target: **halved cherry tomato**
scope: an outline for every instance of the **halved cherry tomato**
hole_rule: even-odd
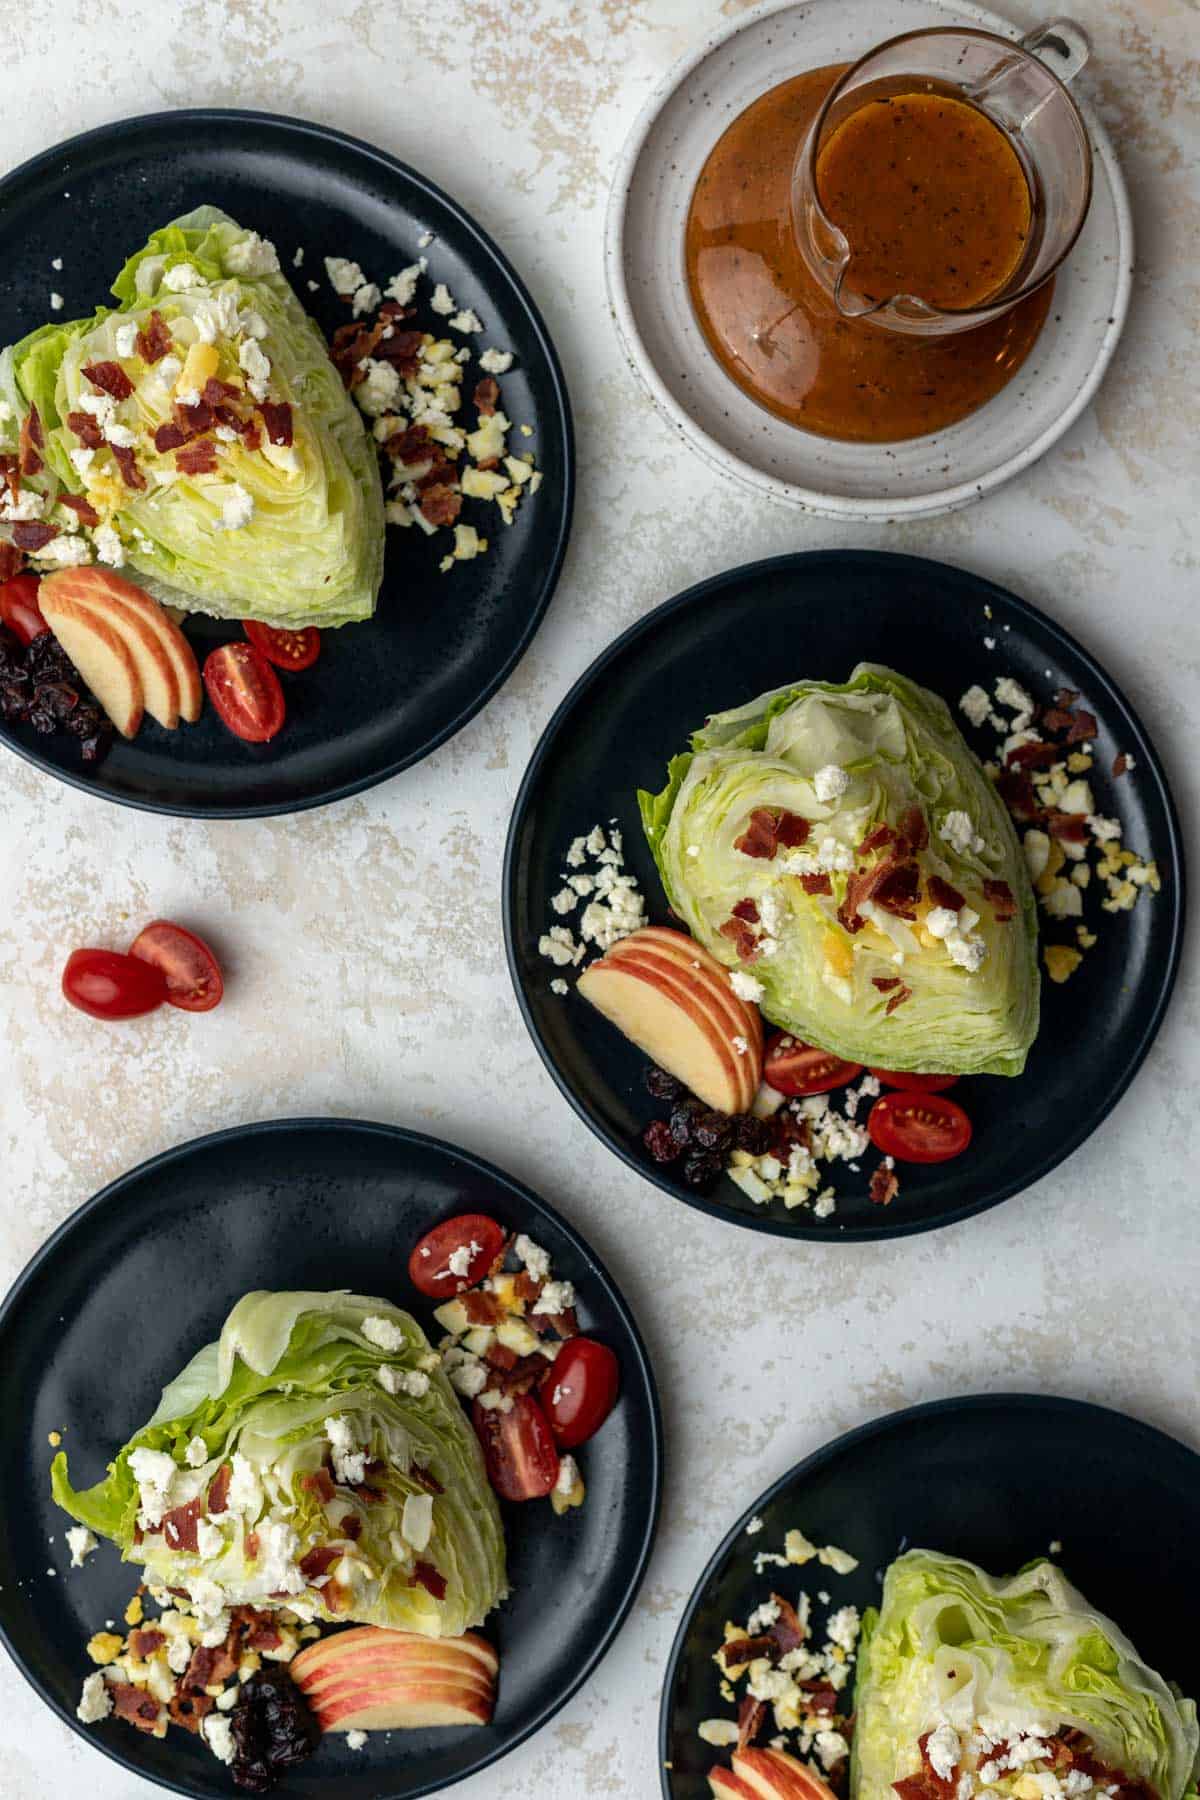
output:
[[[213,706],[229,730],[246,742],[266,742],[275,736],[283,724],[286,710],[283,692],[274,669],[250,643],[235,642],[221,646],[209,654],[203,668],[204,683]]]
[[[285,670],[297,672],[311,667],[317,661],[321,648],[320,632],[316,627],[293,630],[272,627],[257,621],[243,620],[243,628],[248,639],[270,663]]]
[[[616,1356],[609,1347],[587,1337],[577,1336],[566,1342],[540,1384],[540,1396],[556,1442],[560,1448],[570,1450],[590,1439],[607,1419],[616,1401],[619,1385],[619,1366]]]
[[[483,1450],[488,1477],[495,1491],[505,1500],[521,1501],[543,1497],[552,1491],[559,1473],[559,1458],[545,1411],[531,1394],[515,1396],[509,1412],[483,1408],[476,1400],[471,1417]]]
[[[868,1072],[886,1086],[914,1092],[935,1093],[945,1091],[955,1085],[959,1077],[948,1074],[925,1074],[906,1072],[892,1072],[872,1066]]]
[[[777,1091],[792,1096],[808,1095],[829,1091],[845,1085],[862,1073],[862,1065],[844,1061],[830,1053],[802,1042],[787,1033],[777,1033],[767,1043],[763,1071],[763,1079]]]
[[[411,1253],[408,1267],[410,1279],[420,1292],[428,1297],[444,1300],[476,1284],[484,1278],[491,1264],[504,1248],[506,1235],[502,1227],[485,1214],[457,1215],[437,1225],[419,1241]]]
[[[0,621],[26,646],[49,629],[37,603],[39,579],[31,574],[19,574],[0,586]]]
[[[972,1133],[971,1123],[965,1112],[954,1101],[924,1092],[899,1091],[883,1095],[875,1102],[868,1120],[868,1131],[873,1142],[881,1151],[901,1161],[926,1164],[952,1160],[968,1147]]]
[[[143,929],[131,947],[130,955],[151,964],[162,972],[166,982],[168,1003],[181,1009],[194,1012],[205,1012],[217,1007],[223,995],[223,977],[214,954],[201,939],[185,928],[164,920],[156,920]]]
[[[62,992],[73,1006],[95,1018],[106,1020],[117,1020],[141,1015],[157,1009],[167,998],[166,980],[161,970],[138,958],[103,949],[88,948],[73,951],[67,961],[62,978]]]

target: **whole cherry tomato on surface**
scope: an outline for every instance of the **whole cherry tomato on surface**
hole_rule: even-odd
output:
[[[62,978],[62,992],[73,1006],[97,1019],[116,1020],[138,1016],[157,1009],[167,999],[167,982],[161,970],[138,958],[103,949],[86,948],[73,951],[67,961]]]
[[[916,1163],[934,1163],[951,1160],[961,1154],[970,1142],[972,1130],[969,1118],[955,1102],[931,1093],[901,1090],[883,1095],[875,1102],[868,1120],[869,1135],[878,1149],[900,1161]]]
[[[0,622],[6,627],[26,646],[49,630],[48,626],[38,606],[37,597],[40,584],[38,577],[31,574],[19,574],[0,586]]]
[[[540,1383],[540,1397],[559,1449],[572,1450],[594,1436],[613,1410],[619,1389],[619,1364],[616,1356],[608,1346],[583,1336],[577,1336],[566,1342]]]
[[[445,1220],[420,1239],[409,1257],[408,1272],[415,1287],[427,1297],[444,1300],[480,1282],[504,1247],[506,1235],[502,1227],[485,1214],[464,1214]]]
[[[914,1092],[936,1093],[948,1090],[957,1083],[959,1077],[947,1074],[892,1072],[872,1066],[868,1072],[886,1086]]]
[[[482,1445],[489,1482],[503,1499],[521,1501],[544,1497],[553,1489],[559,1473],[560,1460],[547,1416],[536,1398],[528,1394],[514,1396],[510,1412],[484,1408],[476,1400],[472,1414],[473,1425]]]
[[[185,928],[164,920],[156,920],[143,929],[131,947],[130,955],[160,970],[165,979],[167,1003],[190,1012],[205,1012],[217,1007],[223,996],[223,977],[215,956],[203,940]]]
[[[862,1065],[845,1061],[830,1053],[802,1042],[787,1033],[777,1033],[766,1045],[762,1078],[775,1090],[791,1096],[809,1095],[829,1091],[846,1085],[862,1072]]]
[[[247,639],[270,663],[286,671],[299,672],[312,666],[320,656],[321,642],[319,629],[311,627],[295,630],[272,627],[257,621],[245,620],[243,626]]]
[[[269,662],[249,642],[234,642],[220,647],[209,654],[203,666],[203,680],[211,702],[224,724],[234,735],[247,742],[266,742],[275,737],[284,723],[286,706],[279,680]]]

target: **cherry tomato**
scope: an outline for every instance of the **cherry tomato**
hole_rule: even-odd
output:
[[[945,1091],[955,1085],[959,1077],[947,1074],[892,1072],[872,1066],[868,1072],[886,1086],[912,1092],[935,1093]]]
[[[925,1092],[899,1091],[881,1096],[875,1103],[868,1120],[869,1135],[879,1150],[901,1161],[917,1163],[934,1163],[954,1159],[968,1147],[972,1133],[971,1123],[965,1112],[953,1101]]]
[[[157,1009],[167,998],[166,978],[160,970],[135,957],[103,949],[79,949],[70,954],[63,972],[62,989],[65,998],[78,1009],[98,1019],[113,1020],[137,1016]]]
[[[540,1396],[556,1442],[561,1449],[571,1450],[594,1436],[612,1411],[619,1388],[619,1364],[610,1347],[586,1337],[578,1336],[567,1341],[540,1384]]]
[[[210,700],[224,723],[233,734],[247,742],[266,742],[275,736],[283,725],[286,709],[282,688],[271,664],[249,643],[235,642],[224,645],[209,654],[203,668],[203,678]]]
[[[0,586],[0,620],[25,646],[50,629],[40,611],[37,601],[39,579],[31,574],[19,574]]]
[[[130,956],[140,959],[160,970],[166,981],[166,999],[169,1004],[190,1012],[205,1012],[217,1007],[223,995],[223,978],[215,956],[203,941],[185,928],[164,920],[156,920],[143,929],[131,947]]]
[[[558,1477],[559,1459],[548,1419],[539,1402],[530,1394],[514,1396],[512,1409],[507,1412],[483,1408],[476,1400],[473,1409],[473,1424],[482,1446],[489,1480],[495,1491],[506,1500],[521,1501],[543,1497],[551,1492]]]
[[[242,625],[248,639],[270,663],[285,670],[299,672],[312,666],[319,657],[321,646],[320,631],[316,628],[305,628],[301,630],[274,628],[257,621],[245,620]]]
[[[862,1072],[862,1065],[845,1061],[828,1052],[804,1043],[787,1033],[777,1033],[767,1043],[763,1071],[763,1079],[777,1091],[792,1096],[808,1095],[829,1091],[846,1085]]]
[[[465,1214],[443,1221],[421,1239],[411,1253],[408,1267],[410,1279],[422,1294],[441,1301],[480,1282],[505,1245],[506,1235],[502,1227],[485,1214]]]

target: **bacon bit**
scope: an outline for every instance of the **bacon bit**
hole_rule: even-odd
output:
[[[0,454],[0,474],[11,498],[14,502],[19,498],[20,488],[20,478],[19,457],[11,454]]]
[[[950,884],[934,873],[928,879],[927,886],[930,900],[935,907],[943,908],[957,913],[964,904],[964,896]]]
[[[70,429],[79,439],[83,447],[95,450],[100,448],[104,441],[97,422],[90,414],[82,411],[68,412],[67,423]]]
[[[1129,757],[1124,753],[1120,753],[1114,760],[1112,766],[1112,774],[1114,778],[1118,778],[1126,773],[1129,767]]]
[[[386,440],[384,447],[388,456],[406,466],[411,466],[429,459],[434,447],[427,426],[414,425],[394,434]]]
[[[485,1359],[493,1368],[506,1372],[515,1368],[519,1359],[517,1353],[506,1346],[497,1342],[490,1345],[485,1353]]]
[[[275,403],[267,401],[260,404],[259,409],[263,419],[269,440],[274,445],[286,447],[293,445],[293,420],[291,404],[285,402]],[[207,387],[205,393],[208,398]]]
[[[444,1494],[445,1489],[431,1472],[419,1465],[414,1464],[408,1471],[410,1478],[426,1492],[436,1495]]]
[[[6,582],[20,571],[24,564],[24,556],[16,546],[0,541],[0,583]]]
[[[759,949],[757,936],[745,922],[736,918],[731,918],[719,927],[719,934],[729,938],[733,943],[740,961],[747,963],[752,963],[758,960],[761,953]]]
[[[257,438],[259,434],[257,424],[251,419],[243,418],[236,408],[226,405],[216,405],[213,410],[213,417],[216,423],[234,431],[248,443],[251,438]]]
[[[458,1297],[465,1311],[468,1322],[474,1326],[495,1326],[505,1317],[504,1309],[494,1294],[477,1289],[466,1291]]]
[[[528,1392],[544,1378],[546,1371],[546,1359],[539,1354],[535,1353],[518,1359],[511,1371],[501,1374],[497,1373],[489,1382],[489,1386],[497,1387],[504,1394],[523,1394]]]
[[[899,1180],[893,1168],[889,1168],[885,1163],[880,1163],[871,1176],[868,1192],[870,1201],[881,1206],[889,1206],[899,1192]]]
[[[419,501],[419,509],[428,522],[436,526],[450,526],[457,520],[462,508],[462,496],[447,483],[439,482],[424,490]]]
[[[382,336],[384,325],[378,321],[372,325],[364,325],[354,322],[338,327],[331,340],[329,354],[342,377],[344,385],[349,389],[356,387],[365,377],[365,372],[359,365],[367,358],[373,356]]]
[[[349,1484],[352,1492],[360,1502],[367,1505],[381,1503],[387,1499],[386,1493],[382,1490],[364,1483],[359,1484]]]
[[[914,854],[927,846],[929,839],[928,826],[924,814],[918,805],[907,810],[901,822],[901,832]]]
[[[1005,760],[1007,767],[1024,769],[1036,767],[1051,767],[1062,755],[1061,747],[1053,744],[1039,743],[1026,743],[1014,747],[1008,754]]]
[[[776,831],[778,844],[785,848],[797,848],[802,846],[810,837],[811,827],[809,821],[798,815],[785,809],[779,814]]]
[[[992,907],[995,919],[999,923],[1009,922],[1015,915],[1016,908],[1014,897],[1008,883],[1000,879],[985,879],[983,884],[984,894]]]
[[[1098,735],[1098,723],[1093,713],[1081,709],[1076,713],[1065,742],[1069,745],[1093,739]]]
[[[810,1151],[813,1147],[810,1121],[785,1110],[781,1110],[775,1114],[771,1122],[773,1129],[773,1147],[782,1160],[786,1160],[791,1148],[798,1145]]]
[[[259,1537],[257,1531],[251,1530],[245,1536],[245,1555],[250,1560],[257,1560],[260,1546]]]
[[[137,464],[134,451],[131,447],[111,445],[112,454],[117,462],[124,484],[133,490],[144,490],[148,485]]]
[[[914,909],[919,892],[920,872],[917,863],[905,862],[885,867],[874,887],[871,898],[886,910],[903,919],[914,920],[916,916]]]
[[[132,1683],[124,1682],[109,1687],[108,1691],[111,1697],[114,1713],[144,1732],[151,1733],[158,1725],[161,1713],[160,1705],[146,1690],[137,1688]]]
[[[727,1641],[720,1649],[719,1654],[726,1668],[738,1667],[754,1660],[765,1658],[773,1662],[776,1658],[776,1646],[772,1637],[765,1634],[757,1637],[745,1636]]]
[[[182,1688],[192,1690],[201,1690],[225,1681],[237,1671],[239,1657],[235,1654],[236,1630],[231,1629],[229,1636],[224,1644],[215,1647],[197,1646],[193,1651],[192,1656],[181,1683]]]
[[[486,418],[495,414],[500,394],[499,385],[493,377],[488,376],[479,381],[474,391],[474,403],[480,415]]]
[[[421,1585],[437,1600],[443,1600],[447,1590],[447,1581],[435,1567],[427,1562],[419,1560],[414,1563],[412,1582],[408,1585]]]
[[[216,416],[213,410],[202,397],[194,405],[184,406],[177,402],[173,408],[174,417],[176,422],[184,432],[188,440],[201,436],[213,429],[216,421]]]
[[[1035,795],[1029,775],[1021,770],[1005,770],[997,781],[997,790],[1004,804],[1014,819],[1021,823],[1034,823],[1042,818],[1042,810]]]
[[[393,299],[386,299],[381,304],[378,310],[379,317],[389,322],[400,320],[414,315],[416,310],[415,306],[405,306]]]
[[[167,1641],[166,1634],[160,1630],[151,1627],[131,1631],[128,1640],[128,1649],[134,1657],[140,1660],[147,1660],[157,1650],[165,1645]]]
[[[482,472],[489,472],[493,471],[499,467],[499,458],[495,457],[491,457],[478,461],[475,465],[476,469]]]
[[[300,1570],[307,1580],[312,1581],[324,1574],[341,1558],[342,1552],[337,1547],[328,1545],[318,1545],[309,1550],[298,1564]]]
[[[902,1004],[912,997],[912,989],[902,984],[899,990],[891,996],[886,1005],[885,1014],[890,1015]]]
[[[1079,814],[1067,814],[1052,810],[1046,814],[1046,826],[1050,835],[1062,841],[1081,843],[1087,840],[1087,825],[1086,816]]]
[[[315,1472],[303,1475],[300,1479],[300,1486],[306,1490],[314,1493],[323,1504],[328,1502],[334,1498],[335,1488],[330,1472],[326,1467],[322,1467]]]
[[[273,1620],[266,1616],[256,1613],[245,1635],[245,1645],[251,1650],[265,1652],[278,1649],[283,1644],[282,1634]],[[303,1561],[300,1565],[303,1572],[305,1566]]]
[[[191,475],[215,472],[218,466],[218,458],[215,444],[211,439],[203,438],[178,450],[175,457],[176,465],[182,472]]]
[[[766,1714],[766,1704],[755,1699],[748,1694],[742,1698],[738,1715],[738,1735],[737,1750],[741,1752],[753,1743],[755,1738],[762,1727]]]
[[[204,1497],[198,1495],[191,1501],[168,1512],[163,1518],[163,1535],[169,1548],[176,1551],[181,1550],[194,1553],[198,1550],[197,1526],[205,1511]]]
[[[1042,717],[1041,722],[1044,728],[1052,732],[1063,732],[1068,731],[1074,720],[1074,707],[1064,708],[1054,707],[1046,710]]]
[[[208,378],[201,392],[201,397],[204,403],[213,408],[227,401],[237,401],[243,392],[236,385],[225,382],[214,376]]]
[[[532,1306],[540,1296],[543,1284],[531,1276],[526,1269],[521,1269],[511,1278],[513,1296]]]
[[[770,1627],[768,1635],[776,1642],[781,1658],[802,1646],[808,1635],[795,1610],[788,1601],[778,1594],[772,1593],[771,1599],[779,1609],[779,1616]]]
[[[1064,687],[1056,691],[1053,697],[1055,706],[1067,710],[1073,710],[1080,697],[1080,693],[1076,690],[1069,689]]]
[[[418,330],[406,331],[393,331],[391,338],[381,338],[375,347],[374,354],[378,359],[386,362],[397,368],[402,374],[415,372],[424,342],[424,333]]]
[[[758,907],[752,899],[747,898],[738,902],[732,909],[732,916],[749,924],[757,924],[760,920],[760,915]]]
[[[361,1536],[363,1528],[363,1522],[356,1514],[347,1514],[342,1519],[340,1523],[341,1534],[352,1542],[357,1542]]]
[[[870,832],[857,847],[857,854],[866,855],[883,848],[897,840],[897,833],[884,822]]]
[[[44,445],[44,434],[37,406],[31,406],[30,411],[22,421],[19,434],[19,471],[26,476],[33,476],[39,473],[44,465],[40,452]]]
[[[804,892],[814,895],[818,894],[831,895],[833,891],[831,878],[828,873],[815,873],[813,874],[803,874],[798,877],[799,882]]]
[[[57,526],[41,521],[21,521],[12,526],[12,542],[19,550],[36,552],[60,534]]]
[[[872,984],[881,992],[888,992],[902,985],[900,977],[872,977]]]
[[[207,1498],[209,1515],[218,1515],[225,1512],[228,1506],[228,1497],[232,1476],[232,1466],[227,1463],[221,1465],[209,1486]]]
[[[756,808],[751,811],[747,828],[734,842],[735,849],[752,858],[770,860],[774,858],[778,846],[777,817],[775,813],[765,808]]]
[[[99,391],[105,392],[118,402],[125,400],[134,392],[133,384],[119,364],[113,361],[104,360],[84,367],[83,373]]]
[[[574,1309],[570,1308],[561,1313],[535,1313],[530,1315],[526,1321],[538,1335],[544,1335],[552,1329],[564,1340],[578,1335],[577,1317]]]
[[[168,1712],[172,1722],[194,1733],[199,1733],[201,1721],[215,1708],[215,1698],[200,1692],[187,1695],[176,1693],[168,1703]]]
[[[834,1714],[837,1710],[839,1699],[838,1691],[829,1684],[812,1680],[798,1683],[808,1697],[808,1708],[811,1712],[823,1714]]]
[[[162,359],[173,347],[172,336],[160,313],[156,309],[151,312],[144,326],[138,331],[135,341],[136,353],[142,361],[151,365]]]
[[[94,527],[100,523],[100,515],[86,496],[66,493],[59,493],[58,502],[74,511],[83,523],[90,527]]]

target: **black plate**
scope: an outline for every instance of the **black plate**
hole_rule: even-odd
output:
[[[803,1461],[764,1494],[729,1533],[701,1577],[676,1635],[663,1692],[659,1736],[666,1800],[710,1800],[705,1770],[729,1754],[714,1751],[696,1736],[703,1718],[731,1716],[719,1695],[713,1657],[725,1620],[744,1621],[781,1572],[754,1574],[755,1551],[781,1549],[786,1530],[799,1527],[817,1544],[834,1543],[859,1558],[859,1568],[844,1578],[816,1565],[784,1573],[783,1597],[795,1599],[793,1587],[809,1590],[817,1620],[825,1617],[815,1597],[824,1588],[836,1606],[877,1604],[883,1570],[904,1548],[925,1548],[968,1558],[994,1574],[1012,1573],[1059,1542],[1054,1560],[1087,1597],[1121,1627],[1160,1673],[1194,1696],[1200,1689],[1200,1653],[1189,1609],[1169,1602],[1200,1584],[1200,1456],[1162,1433],[1117,1412],[1075,1401],[1042,1396],[1000,1395],[943,1400],[894,1414],[847,1434]],[[745,1527],[757,1515],[764,1529],[747,1537]]]
[[[0,1358],[9,1392],[22,1398],[0,1415],[0,1636],[28,1680],[68,1725],[120,1764],[182,1795],[229,1797],[233,1781],[210,1753],[180,1729],[155,1742],[115,1719],[83,1728],[74,1719],[91,1634],[122,1614],[137,1577],[106,1544],[79,1570],[69,1570],[63,1534],[70,1521],[50,1501],[48,1432],[62,1430],[77,1485],[101,1479],[108,1458],[154,1408],[161,1388],[201,1344],[213,1338],[233,1302],[249,1288],[345,1288],[391,1298],[430,1324],[431,1310],[406,1279],[407,1250],[437,1220],[463,1210],[487,1211],[507,1228],[527,1231],[551,1253],[556,1272],[577,1283],[583,1328],[613,1346],[621,1362],[622,1398],[600,1435],[579,1453],[588,1489],[585,1507],[558,1520],[548,1506],[505,1507],[512,1597],[485,1627],[501,1655],[496,1722],[485,1728],[372,1735],[366,1750],[354,1754],[333,1737],[279,1791],[312,1800],[335,1790],[343,1800],[406,1800],[433,1793],[490,1764],[543,1725],[591,1674],[623,1622],[643,1577],[657,1521],[662,1467],[660,1416],[654,1381],[639,1334],[614,1283],[583,1241],[556,1212],[500,1170],[438,1140],[392,1127],[339,1120],[303,1120],[255,1125],[199,1139],[144,1164],[91,1199],[48,1241],[0,1309]]]
[[[1035,608],[978,576],[932,561],[876,552],[832,551],[790,554],[725,572],[670,600],[617,639],[578,681],[551,720],[526,773],[510,825],[503,890],[509,965],[526,1022],[555,1081],[582,1117],[617,1155],[668,1193],[730,1222],[793,1237],[869,1239],[927,1230],[977,1213],[1032,1184],[1069,1155],[1106,1117],[1147,1053],[1172,990],[1182,937],[1184,872],[1178,824],[1162,767],[1135,714],[1114,684],[1081,646]],[[652,920],[666,922],[667,902],[638,821],[635,790],[662,788],[668,761],[709,713],[733,707],[796,676],[843,681],[862,659],[891,665],[944,696],[953,710],[967,686],[1010,673],[1045,700],[1058,685],[1080,690],[1100,727],[1093,781],[1102,813],[1120,813],[1130,847],[1158,857],[1164,892],[1116,919],[1095,910],[1100,941],[1065,986],[1043,981],[1043,1026],[1021,1079],[970,1077],[954,1091],[974,1122],[970,1153],[941,1166],[903,1167],[901,1195],[886,1211],[867,1199],[868,1165],[858,1177],[833,1164],[838,1210],[827,1222],[775,1202],[760,1208],[724,1177],[709,1196],[700,1196],[650,1159],[640,1143],[644,1125],[664,1111],[643,1090],[647,1059],[577,995],[556,998],[549,984],[560,972],[537,953],[538,939],[556,919],[550,907],[571,838],[614,816],[623,824],[626,863],[639,880]],[[1106,773],[1120,750],[1133,754],[1137,771],[1111,784]]]
[[[430,274],[482,317],[486,330],[470,346],[512,349],[517,361],[501,383],[507,416],[534,432],[513,445],[533,450],[545,481],[505,529],[495,507],[468,501],[463,514],[490,538],[487,556],[439,574],[444,541],[389,527],[384,583],[374,619],[324,634],[322,660],[302,676],[284,677],[289,719],[278,741],[265,747],[243,744],[226,731],[207,704],[198,725],[167,732],[148,720],[130,744],[119,740],[99,766],[83,765],[74,741],[0,723],[0,739],[38,766],[80,788],[135,807],[185,816],[261,816],[310,807],[360,791],[420,760],[462,727],[501,685],[527,648],[552,596],[565,550],[573,503],[574,451],[568,398],[555,350],[524,284],[490,237],[428,179],[376,148],[317,124],[248,111],[196,110],[144,116],[91,131],[40,155],[0,181],[0,344],[12,342],[48,318],[51,287],[63,293],[66,318],[85,315],[103,300],[124,259],[159,225],[207,201],[276,242],[283,267],[305,306],[327,333],[349,316],[324,276],[325,255],[349,256],[380,284],[417,258],[419,237],[431,230]],[[199,618],[187,627],[198,656],[240,632]],[[295,248],[305,248],[304,267],[291,267]]]

